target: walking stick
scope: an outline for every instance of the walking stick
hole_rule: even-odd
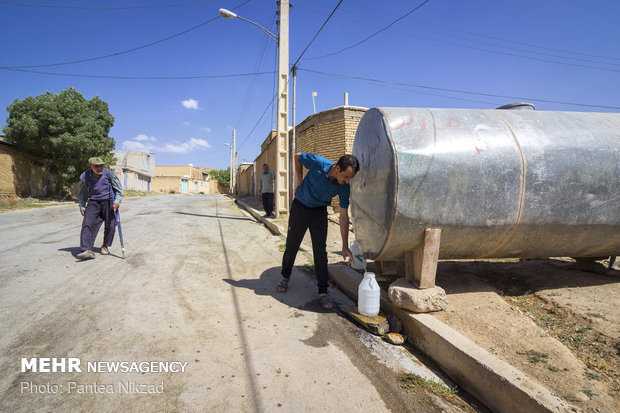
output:
[[[115,210],[116,224],[117,222],[119,236],[121,245],[121,248],[123,259],[125,258],[125,249],[123,239],[121,223],[120,219],[120,215],[118,211],[119,210]]]

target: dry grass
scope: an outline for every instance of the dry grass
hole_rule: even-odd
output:
[[[0,213],[11,212],[9,211],[28,209],[38,208],[61,204],[62,202],[51,200],[44,200],[30,197],[26,198],[21,198],[12,197],[8,198],[0,198]]]

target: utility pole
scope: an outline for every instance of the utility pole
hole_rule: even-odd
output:
[[[233,169],[232,172],[230,179],[231,179],[232,187],[232,195],[234,195],[236,191],[236,184],[237,162],[236,141],[236,129],[233,129],[233,139],[232,154],[231,164]]]
[[[288,68],[289,62],[289,0],[279,0],[279,25],[278,48],[278,84],[277,105],[276,156],[275,175],[276,173],[275,203],[274,208],[276,216],[288,212],[289,200],[289,176],[288,172],[289,156],[288,146],[289,142],[288,125],[288,111],[289,103],[288,94],[289,72]]]

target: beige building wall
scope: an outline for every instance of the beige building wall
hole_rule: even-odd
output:
[[[206,194],[214,194],[221,193],[218,183],[210,177],[207,169],[184,164],[183,166],[155,166],[155,175],[152,179],[151,184],[151,192],[158,192],[171,193]]]
[[[242,163],[238,169],[236,195],[239,196],[254,196],[254,163]]]
[[[0,196],[9,198],[34,196],[35,197],[45,196],[47,191],[49,178],[44,159],[19,151],[11,144],[0,142]]]

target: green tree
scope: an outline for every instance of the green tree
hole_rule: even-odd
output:
[[[218,183],[226,188],[229,188],[230,184],[230,172],[229,168],[224,170],[211,170],[210,173],[218,182]]]
[[[5,139],[22,150],[49,160],[51,174],[54,180],[55,192],[59,195],[67,194],[71,186],[79,180],[80,173],[88,167],[88,158],[95,156],[102,157],[106,165],[112,165],[115,160],[111,154],[115,147],[115,140],[108,135],[115,119],[109,112],[107,103],[96,96],[87,101],[75,88],[68,88],[55,95],[50,92],[34,97],[28,97],[22,100],[17,99],[7,107],[9,115],[3,128]]]

